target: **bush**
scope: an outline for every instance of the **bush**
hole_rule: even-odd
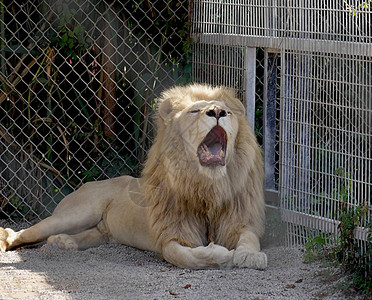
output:
[[[339,212],[338,236],[332,245],[331,238],[327,235],[318,236],[311,239],[305,244],[306,251],[304,257],[305,261],[312,261],[321,258],[337,262],[351,278],[351,286],[362,293],[367,295],[372,296],[372,263],[371,259],[372,255],[372,222],[367,220],[369,208],[367,202],[355,207],[342,202]],[[359,241],[355,239],[355,229],[363,224],[363,220],[367,221],[368,225],[366,229],[368,230],[367,237],[367,241]]]

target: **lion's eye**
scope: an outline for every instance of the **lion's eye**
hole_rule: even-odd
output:
[[[196,113],[199,113],[200,111],[200,109],[195,109],[188,112],[194,114]]]

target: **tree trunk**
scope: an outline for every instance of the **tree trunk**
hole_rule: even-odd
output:
[[[115,61],[115,50],[113,36],[113,29],[110,22],[114,18],[112,10],[111,11],[112,5],[107,11],[105,16],[104,39],[102,51],[102,57],[103,79],[102,85],[103,85],[103,104],[102,116],[104,124],[103,125],[103,131],[105,136],[111,139],[114,139],[116,135],[115,132],[115,125],[116,117],[115,119],[116,97],[116,89],[115,72],[116,68]]]

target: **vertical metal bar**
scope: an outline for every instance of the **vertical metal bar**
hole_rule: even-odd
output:
[[[284,113],[286,99],[285,97],[287,81],[286,68],[286,55],[285,51],[282,51],[281,56],[281,75],[280,98],[280,118],[279,127],[279,148],[280,146],[279,155],[279,198],[281,202],[281,207],[285,209],[289,209],[287,191],[285,190],[286,186],[286,165],[285,167],[286,161],[286,152],[285,154],[286,146],[284,142],[286,126],[284,119],[285,111]],[[289,223],[288,226],[288,242],[290,245],[289,234],[290,236],[289,229]]]
[[[310,93],[311,87],[311,78],[312,62],[311,53],[302,53],[300,57],[299,73],[300,77],[298,86],[299,90],[299,125],[299,131],[298,133],[300,145],[299,150],[298,164],[299,170],[299,184],[298,189],[302,204],[302,209],[308,211],[309,203],[310,185],[309,187],[310,177],[310,160],[309,141],[311,133],[310,134],[309,117],[309,104],[311,97]]]
[[[277,72],[277,53],[269,53],[267,49],[265,49],[264,58],[264,79],[263,110],[264,121],[263,136],[263,140],[265,164],[265,190],[275,190],[275,166],[276,162],[275,157],[276,131],[276,94]]]
[[[280,120],[280,135],[281,151],[280,155],[281,159],[281,164],[280,189],[281,197],[285,202],[285,208],[291,209],[295,200],[293,193],[293,191],[289,188],[294,187],[294,169],[292,165],[295,158],[294,154],[293,143],[294,134],[293,129],[293,120],[292,122],[293,114],[293,88],[294,80],[293,78],[294,60],[292,53],[285,53],[282,56],[282,80]]]
[[[245,95],[246,111],[247,117],[253,129],[255,124],[255,94],[256,72],[256,48],[245,47]]]

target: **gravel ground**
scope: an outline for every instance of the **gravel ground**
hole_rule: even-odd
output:
[[[252,299],[256,300],[275,299],[347,299],[338,288],[340,284],[340,271],[336,269],[324,268],[318,263],[304,264],[302,260],[302,252],[297,249],[292,249],[279,246],[269,247],[263,250],[268,256],[268,268],[264,271],[243,269],[203,270],[199,271],[179,269],[158,258],[155,254],[116,244],[107,244],[99,247],[81,251],[67,251],[53,248],[47,244],[35,249],[25,249],[0,253],[0,293],[1,299],[145,299]],[[354,295],[350,299],[357,299]]]

